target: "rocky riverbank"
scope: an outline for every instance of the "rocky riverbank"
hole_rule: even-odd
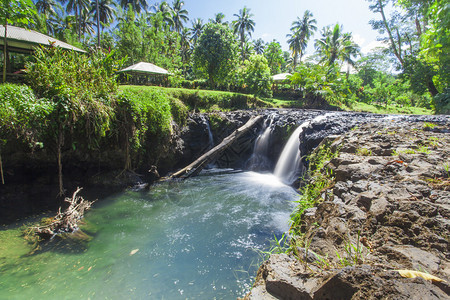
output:
[[[400,123],[431,122],[439,124],[449,124],[449,116],[390,116],[365,113],[333,112],[317,110],[295,109],[266,109],[264,110],[244,110],[229,112],[216,112],[205,114],[191,113],[183,126],[172,122],[172,133],[169,139],[153,143],[147,143],[141,152],[133,152],[135,164],[131,171],[124,171],[127,154],[126,149],[119,143],[112,143],[95,150],[73,149],[69,142],[62,152],[62,171],[64,187],[69,195],[79,187],[83,187],[82,196],[88,199],[104,198],[112,193],[121,191],[132,186],[152,183],[160,176],[165,176],[189,164],[245,123],[253,116],[260,115],[264,116],[264,122],[260,122],[243,136],[218,158],[214,165],[220,168],[229,168],[262,171],[272,171],[286,142],[298,126],[321,115],[329,115],[319,122],[313,122],[302,131],[300,153],[304,157],[327,136],[341,134],[355,127],[371,122],[384,122],[390,118]],[[18,219],[50,210],[57,210],[63,203],[63,197],[57,197],[59,191],[56,153],[43,149],[35,149],[31,151],[26,147],[21,147],[11,142],[1,154],[5,184],[0,184],[0,224],[8,224]],[[261,164],[255,164],[251,158],[253,154],[256,140],[270,123],[271,132],[265,157]]]
[[[385,122],[363,125],[337,138],[331,145],[331,149],[339,151],[339,155],[327,164],[335,176],[334,184],[322,191],[322,200],[318,206],[306,210],[302,216],[302,231],[303,247],[294,248],[296,253],[274,254],[260,267],[254,287],[246,299],[449,299],[450,293],[450,178],[450,129],[448,125],[435,126],[427,123],[391,124]],[[434,275],[438,279],[428,280],[421,277],[411,278],[404,277],[396,270],[411,270]]]

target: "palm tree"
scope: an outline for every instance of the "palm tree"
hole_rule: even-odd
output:
[[[50,15],[55,15],[56,13],[55,9],[53,8],[58,5],[57,4],[55,1],[56,0],[37,0],[35,4],[37,11],[47,17]]]
[[[161,13],[163,17],[163,20],[171,27],[175,26],[174,25],[174,23],[172,9],[165,0],[159,4],[159,5],[156,9],[156,13]]]
[[[119,3],[121,7],[125,10],[128,9],[128,4],[131,4],[132,9],[137,13],[139,14],[143,8],[144,12],[148,10],[148,5],[146,0],[120,0]]]
[[[216,14],[215,15],[214,19],[209,19],[209,22],[216,24],[221,24],[226,24],[226,22],[224,23],[223,20],[225,17],[226,16],[222,13],[220,12]]]
[[[332,29],[329,27],[325,27],[322,31],[322,38],[317,40],[316,41],[315,46],[319,54],[322,58],[320,62],[326,62],[328,66],[332,65],[336,62],[345,62],[350,65],[354,66],[354,62],[351,57],[356,57],[359,53],[359,46],[353,42],[352,37],[350,33],[342,33],[343,29],[341,25],[337,24]]]
[[[252,44],[248,41],[246,41],[244,45],[243,51],[242,52],[242,56],[243,60],[248,60],[250,56],[254,53],[254,49]]]
[[[88,10],[83,10],[80,15],[79,22],[80,20],[80,32],[83,36],[86,34],[90,34],[90,35],[94,34],[95,30],[94,29],[95,24],[92,20],[91,15],[90,15]]]
[[[233,22],[234,33],[239,35],[241,44],[241,55],[243,58],[244,54],[244,48],[246,40],[245,38],[247,34],[251,37],[251,32],[255,31],[254,30],[255,22],[250,18],[254,16],[253,15],[247,7],[245,7],[239,11],[239,14],[234,14],[238,19],[234,21]]]
[[[190,56],[192,51],[191,52],[190,37],[190,30],[187,28],[183,28],[183,29],[180,35],[180,54],[183,65],[183,70],[184,74],[186,71],[186,67],[189,61]]]
[[[192,28],[190,29],[191,39],[193,41],[192,45],[195,46],[198,39],[202,33],[203,31],[204,26],[203,24],[203,20],[199,18],[198,18],[192,21]]]
[[[97,19],[97,1],[98,1],[99,21],[101,21],[97,25],[102,27],[102,32],[103,34],[103,30],[104,24],[108,24],[111,23],[114,18],[115,12],[114,8],[116,4],[112,0],[92,0],[91,3],[91,8],[90,13],[93,14],[94,19]]]
[[[68,0],[66,8],[69,11],[74,11],[77,26],[78,38],[81,39],[81,16],[82,12],[88,9],[89,5],[89,0]]]
[[[180,34],[182,29],[183,29],[183,23],[188,21],[189,19],[187,15],[188,15],[188,11],[186,9],[182,9],[183,4],[184,6],[184,1],[182,0],[174,0],[173,5],[172,14],[173,26],[176,32]]]
[[[297,16],[297,20],[292,23],[292,27],[290,29],[292,33],[287,35],[288,39],[288,43],[293,56],[294,70],[298,59],[299,63],[300,62],[307,46],[307,44],[314,31],[318,30],[315,24],[317,23],[315,19],[312,18],[313,14],[307,9],[304,13],[302,20]]]
[[[260,38],[259,39],[253,42],[254,52],[255,50],[256,54],[262,54],[264,53],[265,45],[264,41]]]
[[[298,33],[292,33],[294,34],[289,34],[287,35],[289,48],[290,49],[292,53],[292,57],[293,69],[295,70],[298,61],[299,53],[301,52],[301,48],[300,37]]]
[[[41,26],[45,21],[46,34],[55,34],[56,29],[59,25],[60,18],[58,12],[54,9],[56,8],[62,12],[62,7],[60,3],[56,3],[55,0],[39,0],[35,3],[37,10],[41,15],[36,19],[37,23],[36,29]]]

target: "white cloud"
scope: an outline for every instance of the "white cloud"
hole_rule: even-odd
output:
[[[354,34],[352,35],[353,37],[353,41],[360,46],[364,44],[365,42],[365,38],[358,34]]]
[[[272,38],[273,35],[269,33],[263,33],[261,36],[263,40],[267,42],[271,42]]]
[[[385,48],[387,46],[381,41],[372,41],[366,45],[362,46],[361,48],[361,52],[364,54],[366,54],[370,52],[379,47],[381,47]]]

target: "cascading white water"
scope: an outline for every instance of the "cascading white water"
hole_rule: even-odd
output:
[[[299,137],[303,130],[307,127],[312,123],[321,121],[325,119],[333,113],[327,113],[327,114],[318,116],[311,120],[305,122],[300,125],[294,132],[290,137],[281,154],[279,158],[274,171],[274,175],[284,182],[288,184],[292,184],[297,178],[297,173],[300,166],[301,159],[300,154],[300,141]]]
[[[214,147],[214,143],[212,131],[210,125],[209,120],[202,115],[202,119],[206,125],[206,127],[208,134],[208,149],[212,149]]]
[[[286,183],[291,184],[295,180],[295,176],[300,163],[300,149],[299,151],[300,144],[299,135],[307,125],[309,125],[308,121],[301,124],[294,132],[290,137],[281,154],[279,158],[274,171],[274,175],[279,178]]]
[[[261,155],[266,156],[268,151],[270,137],[272,129],[273,118],[269,118],[269,123],[266,127],[264,131],[257,139],[255,143],[254,152],[255,155]]]
[[[266,170],[271,168],[270,163],[267,157],[268,153],[270,138],[272,131],[272,126],[274,118],[274,115],[270,115],[268,119],[265,120],[263,128],[263,133],[259,135],[255,142],[253,153],[249,161],[250,169],[255,170]]]

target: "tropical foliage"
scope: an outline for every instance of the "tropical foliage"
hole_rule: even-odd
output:
[[[315,19],[313,19],[313,15],[308,9],[304,13],[302,20],[298,16],[297,20],[292,23],[291,33],[287,35],[289,47],[292,52],[293,63],[295,68],[298,63],[301,62],[302,57],[307,46],[307,44],[313,33],[318,28],[314,25],[317,23]]]
[[[242,77],[246,86],[248,91],[256,96],[271,97],[272,95],[271,87],[272,81],[270,69],[268,65],[267,59],[263,56],[258,54],[250,56],[249,60],[245,61],[242,71]]]
[[[250,8],[244,7],[228,18],[220,11],[205,21],[190,15],[183,0],[161,1],[156,3],[143,0],[40,0],[23,0],[18,1],[2,0],[0,8],[3,23],[25,26],[53,36],[90,52],[99,46],[105,53],[115,49],[118,56],[127,57],[126,66],[141,61],[150,62],[167,69],[174,75],[167,83],[177,87],[221,89],[254,93],[245,82],[242,71],[254,58],[254,54],[264,55],[272,75],[289,72],[293,74],[293,81],[281,89],[294,88],[298,91],[290,96],[299,98],[311,96],[336,99],[337,103],[351,103],[358,102],[386,104],[390,103],[401,106],[416,105],[435,108],[439,112],[448,112],[449,56],[449,25],[448,0],[367,0],[369,9],[375,13],[370,23],[380,34],[379,39],[385,43],[384,49],[362,54],[351,33],[345,31],[341,24],[331,24],[318,31],[316,18],[308,9],[294,19],[287,31],[286,41],[271,41],[267,42],[260,38],[251,39],[256,27],[255,17]],[[210,30],[212,25],[222,25],[217,41]],[[217,49],[223,42],[225,46],[215,56],[204,49]],[[315,53],[306,53],[307,46],[314,43]],[[283,42],[287,42],[288,51],[283,51]],[[391,92],[381,92],[383,85]],[[202,36],[204,48],[199,45]],[[396,70],[392,75],[393,64]],[[387,9],[389,3],[395,4]],[[210,40],[206,46],[207,35]]]
[[[224,25],[209,23],[204,30],[195,49],[193,58],[194,62],[194,68],[202,75],[207,77],[211,88],[215,88],[216,84],[225,84],[229,74],[234,69],[236,62],[232,59],[236,57],[236,44],[230,29]]]

